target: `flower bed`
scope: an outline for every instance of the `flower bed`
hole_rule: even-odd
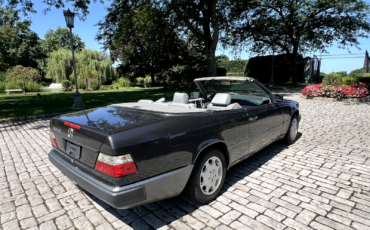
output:
[[[361,83],[354,83],[347,86],[343,85],[344,86],[325,86],[321,84],[311,85],[306,87],[301,91],[304,96],[315,97],[319,97],[340,98],[358,98],[365,97],[369,95],[370,85],[370,83],[365,83],[359,82]]]

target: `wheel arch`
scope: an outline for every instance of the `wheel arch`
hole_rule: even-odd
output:
[[[221,151],[225,158],[226,163],[226,167],[227,169],[230,163],[230,157],[228,149],[226,144],[224,141],[218,140],[220,141],[217,141],[210,143],[204,145],[199,148],[198,147],[198,152],[195,157],[193,161],[194,164],[200,156],[210,149],[215,148],[219,149]]]
[[[292,117],[291,115],[292,119],[294,115],[298,115],[296,116],[299,117],[299,110],[293,110]]]

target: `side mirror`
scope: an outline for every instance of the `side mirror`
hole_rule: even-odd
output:
[[[276,95],[275,93],[275,100],[278,104],[279,103],[283,102],[283,96],[281,95]]]

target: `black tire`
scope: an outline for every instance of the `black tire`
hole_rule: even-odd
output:
[[[284,142],[290,145],[294,143],[297,139],[298,133],[299,124],[298,117],[296,114],[294,114],[289,125],[289,128],[284,138]],[[293,139],[293,136],[292,138],[291,131],[292,125],[295,121],[296,123],[297,129],[296,134]]]
[[[217,148],[213,148],[208,150],[201,155],[197,160],[194,166],[192,173],[186,186],[184,190],[184,194],[191,200],[198,203],[207,203],[215,199],[219,194],[223,186],[225,180],[226,172],[226,163],[225,158],[221,151]],[[222,177],[218,185],[217,189],[213,190],[211,195],[206,195],[202,190],[200,183],[201,179],[201,175],[203,167],[207,161],[214,157],[217,157],[221,161],[222,165]]]

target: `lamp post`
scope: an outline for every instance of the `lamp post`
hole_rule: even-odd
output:
[[[66,22],[67,26],[70,30],[71,42],[71,46],[73,62],[74,73],[75,81],[76,92],[74,94],[74,103],[72,106],[72,108],[81,109],[79,108],[84,108],[85,106],[83,102],[82,95],[78,92],[78,88],[76,71],[75,60],[74,56],[73,39],[72,28],[74,28],[74,19],[75,13],[71,12],[68,8],[67,12],[65,9],[63,12]]]
[[[273,45],[272,48],[273,53],[272,58],[272,65],[271,74],[271,78],[269,83],[270,87],[273,87],[274,85],[273,75],[274,63],[274,53],[275,45]]]

